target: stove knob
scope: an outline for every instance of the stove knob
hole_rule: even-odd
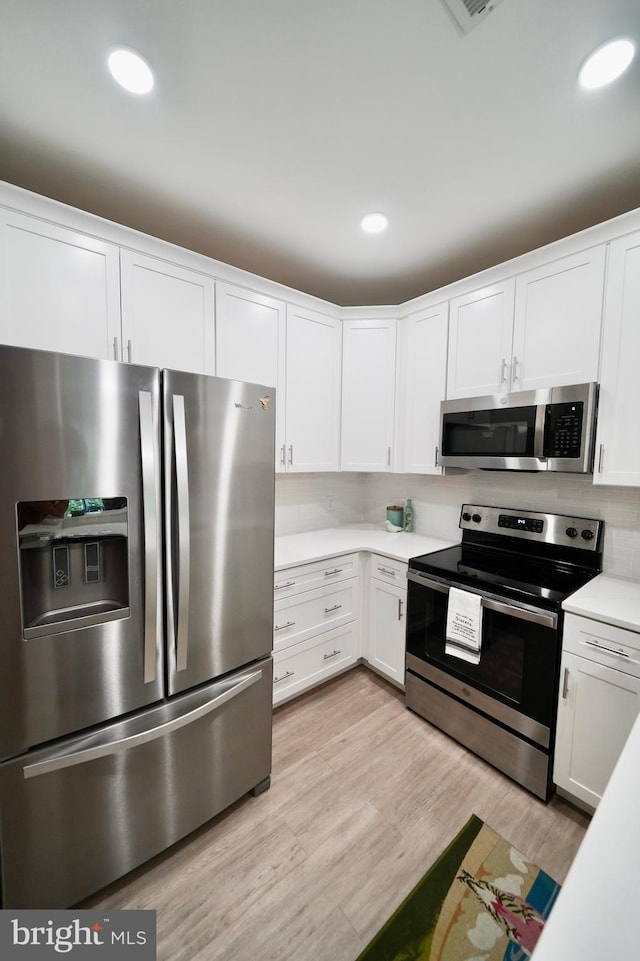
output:
[[[472,515],[472,521],[475,523],[480,523],[482,518],[479,514],[476,513]]]
[[[467,512],[463,512],[462,516],[462,520],[466,522],[470,521],[471,519],[471,514]]]
[[[574,527],[568,527],[565,532],[567,536],[571,538],[575,538],[577,536],[578,532],[576,528]]]
[[[592,530],[588,529],[584,529],[581,533],[581,535],[583,539],[588,541],[594,538],[594,534]]]

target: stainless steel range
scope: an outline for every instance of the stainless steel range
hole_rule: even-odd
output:
[[[582,517],[464,504],[460,512],[461,544],[410,560],[408,576],[406,671],[406,705],[544,800],[550,796],[562,631],[562,601],[601,571],[604,522]]]

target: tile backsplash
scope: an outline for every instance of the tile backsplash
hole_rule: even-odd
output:
[[[640,579],[640,488],[594,486],[590,476],[583,475],[469,472],[443,477],[412,474],[361,474],[353,473],[276,475],[276,534],[281,535],[364,522],[384,526],[386,507],[412,497],[415,513],[415,531],[456,541],[461,536],[458,527],[460,507],[463,502],[573,514],[605,520],[604,571],[610,574]]]

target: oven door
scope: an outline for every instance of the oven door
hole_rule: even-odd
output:
[[[544,748],[550,747],[558,684],[559,646],[558,615],[554,612],[514,603],[494,595],[482,593],[482,638],[480,662],[474,664],[445,652],[445,641],[449,585],[414,571],[409,571],[407,614],[407,670],[429,681],[470,706]]]

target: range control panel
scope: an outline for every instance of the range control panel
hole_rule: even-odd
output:
[[[519,537],[550,544],[563,545],[593,551],[599,550],[603,524],[601,520],[565,515],[466,504],[462,506],[459,527],[463,530],[473,530],[488,533]]]

